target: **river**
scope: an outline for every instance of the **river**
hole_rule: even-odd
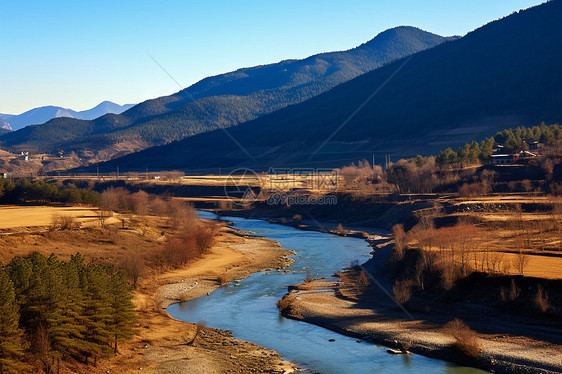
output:
[[[303,282],[308,271],[313,277],[326,277],[349,265],[354,259],[362,263],[369,258],[371,249],[364,240],[358,238],[342,237],[324,233],[301,230],[260,220],[231,217],[222,217],[233,222],[235,228],[249,231],[277,241],[285,248],[296,251],[295,262],[286,270],[260,272],[240,281],[219,288],[207,296],[171,305],[167,310],[172,317],[189,322],[205,321],[207,326],[232,331],[235,337],[275,350],[288,360],[294,362],[311,371],[326,373],[439,373],[462,374],[482,373],[482,371],[418,355],[391,355],[386,352],[386,348],[339,334],[318,326],[280,316],[275,304],[286,292],[289,285]],[[212,213],[199,212],[203,218],[216,218]]]

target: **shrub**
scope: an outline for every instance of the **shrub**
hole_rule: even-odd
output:
[[[466,183],[462,185],[458,188],[458,192],[461,196],[466,197],[472,197],[476,196],[485,195],[488,191],[486,184],[477,182],[473,182],[475,183]]]
[[[170,171],[168,171],[160,173],[161,176],[163,180],[175,181],[179,182],[185,175],[185,173],[180,171],[174,170]]]
[[[525,269],[528,264],[529,260],[529,256],[524,252],[521,250],[517,253],[514,264],[516,269],[519,274],[520,275],[524,275],[524,273]]]
[[[393,287],[393,293],[395,298],[398,303],[403,304],[407,303],[411,297],[412,293],[412,289],[413,283],[411,280],[403,280],[399,281],[397,280]]]
[[[198,226],[196,229],[192,230],[191,234],[194,238],[195,243],[197,252],[197,256],[202,254],[213,246],[215,241],[215,232],[214,228],[210,227],[202,226]]]
[[[133,250],[126,255],[122,260],[120,264],[120,268],[125,271],[125,272],[132,281],[134,289],[136,289],[139,278],[143,275],[145,270],[145,266],[144,259],[140,250]]]
[[[521,290],[517,287],[514,279],[511,279],[511,282],[509,292],[509,300],[512,301],[516,300],[519,297]]]
[[[120,187],[118,188],[111,187],[102,192],[101,197],[101,202],[100,206],[102,210],[109,211],[124,211],[126,207],[125,200],[129,193],[124,189]]]
[[[74,216],[61,216],[55,215],[52,219],[51,229],[56,230],[71,230],[75,228],[78,224]]]
[[[476,333],[467,326],[464,322],[459,319],[452,320],[444,326],[444,332],[456,340],[450,345],[454,350],[470,358],[477,358],[482,350],[480,341]]]
[[[196,224],[197,216],[195,211],[192,206],[187,204],[183,201],[177,200],[170,200],[168,203],[168,215],[172,221],[173,226],[176,228],[189,229]]]
[[[113,216],[113,211],[109,210],[99,209],[97,211],[98,220],[100,224],[100,227],[105,228],[106,224],[106,222],[109,218]]]
[[[448,291],[452,289],[460,276],[461,270],[451,257],[442,255],[440,256],[436,265],[440,274],[441,278],[441,284],[443,289]]]
[[[120,243],[122,238],[117,227],[113,226],[108,226],[107,231],[107,235],[108,241],[114,244],[118,244]]]
[[[347,235],[348,231],[349,230],[344,229],[342,224],[340,223],[339,223],[336,229],[336,233],[340,235]]]
[[[542,312],[545,313],[551,309],[551,308],[548,295],[544,289],[540,284],[537,288],[537,291],[534,299],[534,303],[537,308]]]
[[[215,226],[207,226],[197,225],[191,228],[185,228],[176,236],[169,238],[161,254],[161,258],[165,264],[173,267],[177,267],[197,258],[211,248],[214,243],[215,237]]]
[[[150,195],[145,192],[141,190],[132,195],[132,197],[134,208],[134,212],[138,215],[145,215],[149,214],[150,210]]]
[[[190,258],[191,245],[187,243],[182,242],[179,238],[175,237],[168,239],[165,246],[160,255],[161,258],[166,265],[173,267],[178,267],[186,263]]]
[[[168,206],[167,202],[158,196],[154,196],[150,201],[150,209],[155,216],[163,217],[167,215],[168,210]]]
[[[370,280],[368,275],[366,271],[365,270],[361,270],[357,278],[357,283],[359,287],[364,288],[369,286],[370,284]]]
[[[512,261],[508,258],[504,260],[501,265],[501,272],[504,274],[509,274],[512,266]]]
[[[406,241],[406,234],[404,228],[402,224],[397,224],[392,227],[392,231],[394,238],[395,242],[394,251],[396,258],[399,262],[404,256],[404,252]]]
[[[500,290],[500,298],[502,302],[508,301],[507,300],[507,291],[505,287],[501,287]]]

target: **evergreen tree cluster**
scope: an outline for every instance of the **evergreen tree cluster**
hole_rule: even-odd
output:
[[[558,124],[548,126],[543,123],[539,126],[529,127],[518,127],[515,129],[507,129],[497,132],[493,137],[480,141],[482,142],[473,141],[462,146],[456,151],[450,148],[443,150],[436,156],[436,160],[439,165],[448,165],[460,163],[465,164],[469,164],[479,162],[485,162],[489,160],[495,143],[504,146],[505,153],[515,153],[521,151],[528,150],[528,142],[537,141],[546,145],[551,145],[562,138],[562,126]],[[423,162],[423,156],[417,156],[416,163]]]
[[[101,198],[98,192],[86,189],[71,188],[61,189],[55,185],[47,183],[39,180],[32,182],[28,180],[22,180],[17,182],[13,182],[7,179],[0,179],[0,203],[25,203],[29,202],[38,203],[59,202],[76,204],[99,205]]]
[[[132,327],[136,319],[130,287],[125,273],[114,266],[106,265],[84,264],[84,258],[79,254],[72,256],[69,262],[60,261],[53,253],[49,258],[35,252],[28,258],[16,257],[5,267],[0,266],[0,373],[20,373],[30,370],[29,362],[37,362],[48,373],[59,367],[61,362],[67,360],[78,360],[86,364],[96,364],[98,359],[105,358],[117,352],[118,344],[132,337],[133,333]]]
[[[501,152],[510,154],[529,149],[529,144],[536,141],[542,143],[547,148],[552,148],[562,140],[562,126],[555,124],[548,126],[541,122],[541,125],[532,127],[520,127],[513,129],[507,129],[497,132],[494,136],[478,142],[474,141],[467,143],[456,151],[449,148],[442,151],[436,156],[418,156],[414,158],[399,160],[386,170],[385,175],[389,183],[393,184],[398,193],[427,193],[451,190],[456,191],[462,176],[467,177],[468,173],[460,174],[448,166],[464,166],[473,164],[486,163],[492,154],[494,146],[499,144],[504,147]],[[485,171],[470,183],[465,183],[467,189],[470,184],[474,188],[478,187],[480,192],[489,190],[491,184],[490,175]],[[549,168],[543,160],[540,165],[545,171]],[[551,162],[550,175],[554,166]],[[552,190],[552,186],[546,188]]]

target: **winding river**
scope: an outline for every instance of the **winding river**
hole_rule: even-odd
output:
[[[209,295],[185,302],[171,305],[167,310],[174,318],[189,322],[205,321],[208,326],[232,331],[235,337],[275,350],[288,360],[296,363],[311,371],[326,373],[439,373],[464,374],[481,373],[481,371],[418,355],[389,355],[384,347],[350,338],[315,325],[285,318],[279,315],[275,303],[287,292],[287,285],[303,282],[308,271],[314,277],[329,276],[348,265],[356,258],[361,264],[367,260],[371,249],[363,239],[343,237],[318,232],[301,230],[260,220],[226,217],[235,224],[235,228],[246,230],[277,241],[285,248],[296,251],[295,262],[288,270],[260,272],[240,281],[219,288]],[[199,212],[203,218],[217,218],[213,213]]]

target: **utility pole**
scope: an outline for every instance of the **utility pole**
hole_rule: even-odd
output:
[[[385,154],[385,169],[389,169],[391,165],[390,156],[390,154]]]
[[[373,152],[372,157],[372,167],[374,170],[375,166],[375,156]]]
[[[116,176],[118,180],[119,177],[119,167],[117,164],[116,169]]]

